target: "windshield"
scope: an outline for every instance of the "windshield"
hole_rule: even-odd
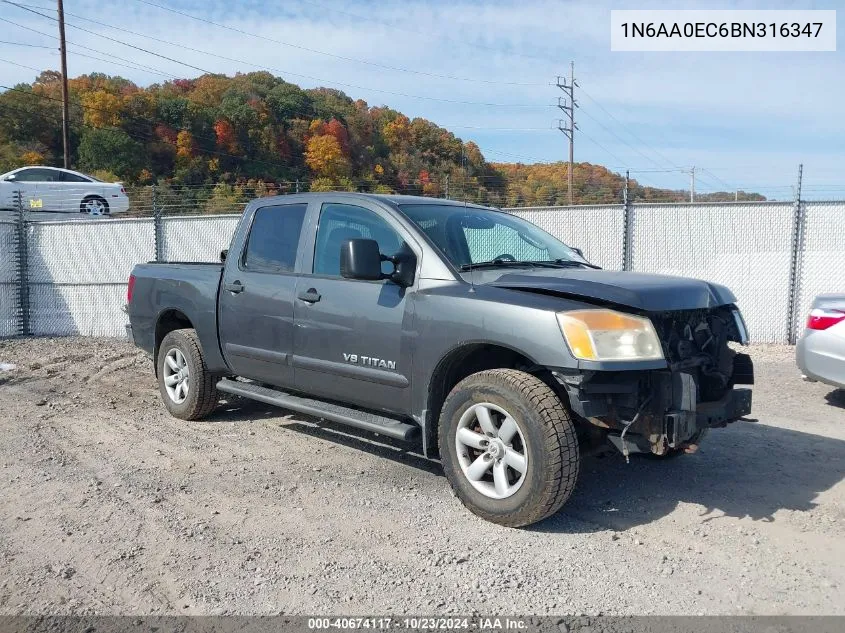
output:
[[[509,262],[562,262],[585,263],[584,259],[574,250],[536,226],[518,217],[499,211],[454,205],[426,204],[399,204],[401,211],[422,230],[456,268],[465,268],[475,264],[490,263],[505,265]]]

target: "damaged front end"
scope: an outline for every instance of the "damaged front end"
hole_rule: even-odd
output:
[[[648,314],[660,340],[666,362],[666,368],[646,370],[618,371],[582,370],[578,372],[553,371],[554,377],[565,390],[574,413],[591,424],[585,433],[594,438],[606,438],[626,456],[635,452],[650,453],[661,456],[681,450],[691,450],[705,429],[725,426],[751,412],[751,389],[737,387],[754,383],[753,365],[750,357],[731,348],[729,342],[748,344],[748,336],[742,317],[733,305],[714,308],[660,312]]]

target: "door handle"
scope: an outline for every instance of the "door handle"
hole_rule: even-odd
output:
[[[322,295],[314,288],[310,288],[306,291],[301,291],[298,295],[298,299],[299,299],[307,303],[311,303],[312,304],[320,301]]]
[[[235,282],[229,283],[224,284],[224,289],[234,294],[237,294],[244,291],[245,287],[240,281],[236,280]]]

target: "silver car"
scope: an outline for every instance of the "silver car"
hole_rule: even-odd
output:
[[[823,294],[815,298],[804,332],[797,344],[796,355],[797,363],[806,379],[825,383],[837,387],[845,389],[845,294]]]
[[[0,208],[14,208],[17,192],[21,193],[24,209],[30,212],[86,214],[90,216],[106,216],[127,211],[129,207],[129,200],[125,190],[121,183],[108,183],[76,171],[44,166],[32,166],[17,169],[0,175]]]

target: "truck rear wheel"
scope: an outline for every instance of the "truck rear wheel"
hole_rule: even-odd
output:
[[[533,375],[513,369],[494,369],[473,374],[456,385],[445,401],[439,423],[439,440],[441,459],[447,479],[458,497],[467,508],[482,518],[504,526],[519,527],[537,522],[557,512],[570,496],[577,480],[580,457],[575,429],[567,409],[548,385]]]
[[[194,329],[180,329],[169,332],[163,339],[159,348],[157,362],[157,372],[160,391],[163,402],[171,415],[184,420],[195,420],[203,418],[213,411],[219,399],[216,384],[219,376],[208,371],[197,334]]]

